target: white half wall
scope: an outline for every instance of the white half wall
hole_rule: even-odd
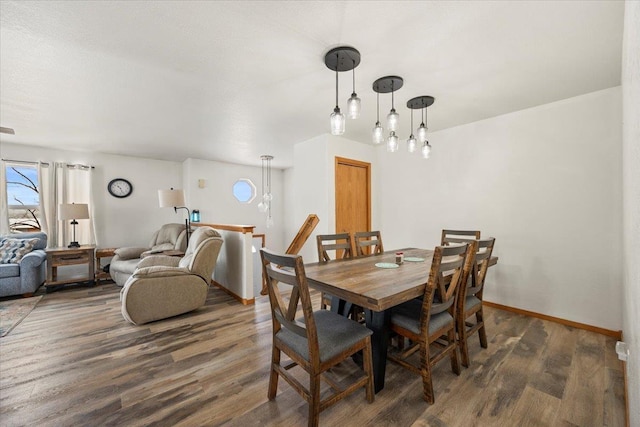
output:
[[[380,150],[380,210],[386,248],[413,246],[431,248],[439,244],[441,229],[480,229],[484,237],[496,237],[495,255],[500,257],[499,264],[490,270],[484,298],[493,302],[612,330],[621,330],[622,277],[621,248],[621,88],[617,87],[433,133],[428,137],[433,148],[431,159],[425,160],[404,150],[394,154]]]
[[[622,72],[623,106],[623,165],[623,246],[624,250],[623,263],[623,337],[630,350],[630,356],[626,365],[629,412],[629,426],[640,426],[640,219],[640,1],[625,1]]]

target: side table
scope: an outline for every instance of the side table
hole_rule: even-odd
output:
[[[95,246],[82,246],[73,248],[63,247],[46,249],[47,263],[47,276],[45,284],[46,288],[72,283],[90,282],[91,284],[95,284],[95,258],[94,256]],[[70,276],[62,277],[58,277],[58,267],[64,267],[73,266],[76,265],[87,265],[86,274],[78,274],[76,272]]]
[[[99,248],[101,249],[96,249],[95,254],[95,263],[96,267],[95,278],[96,281],[103,280],[111,280],[110,272],[103,271],[103,267],[101,263],[101,258],[109,258],[114,257],[116,248]]]

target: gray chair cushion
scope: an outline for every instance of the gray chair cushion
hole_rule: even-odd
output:
[[[392,309],[391,323],[401,327],[416,334],[420,334],[420,321],[422,306],[422,301],[414,299],[397,306]],[[449,324],[453,324],[454,320],[452,316],[447,312],[445,311],[440,313],[432,315],[429,322],[429,333],[430,335],[439,329]]]
[[[350,347],[372,334],[372,331],[360,324],[354,321],[327,310],[314,311],[314,316],[317,332],[321,363],[331,359]],[[308,347],[308,343],[307,339],[300,336],[283,327],[275,336],[290,347],[305,360],[309,360]]]
[[[465,310],[468,310],[482,304],[480,300],[475,296],[471,295],[466,298],[465,303]]]

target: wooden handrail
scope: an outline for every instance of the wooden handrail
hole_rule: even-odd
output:
[[[192,226],[206,226],[221,230],[233,231],[240,232],[244,234],[249,233],[253,233],[256,226],[254,225],[242,225],[220,224],[198,223],[191,223]]]

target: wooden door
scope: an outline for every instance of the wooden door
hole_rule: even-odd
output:
[[[371,164],[355,160],[338,157],[336,157],[335,168],[335,194],[336,216],[336,233],[341,233],[348,232],[353,234],[358,231],[370,231],[371,221],[371,182]]]

